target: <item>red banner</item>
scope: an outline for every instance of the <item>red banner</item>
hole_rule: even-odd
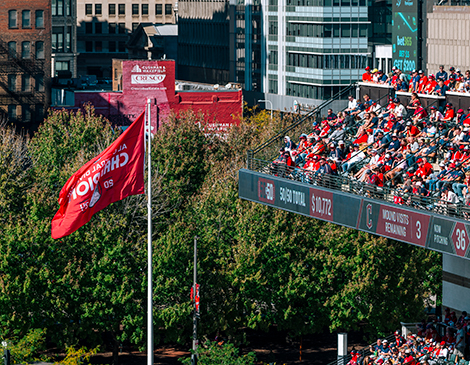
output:
[[[88,222],[92,216],[112,203],[121,200],[130,195],[144,194],[144,178],[143,174],[144,160],[144,113],[142,113],[129,128],[124,131],[122,135],[99,155],[80,168],[75,174],[71,176],[60,192],[59,199],[60,208],[52,220],[52,238],[57,239],[69,235]]]

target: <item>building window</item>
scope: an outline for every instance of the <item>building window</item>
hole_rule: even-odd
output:
[[[9,20],[8,25],[9,23],[9,28],[17,28],[17,11],[15,10],[10,10],[9,13]]]
[[[17,110],[16,105],[8,105],[8,117],[10,121],[12,121],[16,120],[17,117],[16,108]]]
[[[65,0],[66,15],[69,16],[71,15],[71,0]]]
[[[15,74],[12,74],[8,75],[8,89],[13,92],[17,92],[16,91],[17,75]]]
[[[31,111],[29,105],[23,104],[22,107],[22,121],[25,122],[30,122],[31,120]]]
[[[162,15],[162,4],[156,4],[156,15]]]
[[[70,26],[67,27],[66,40],[66,52],[71,52],[71,43],[72,27]]]
[[[109,43],[108,48],[109,52],[114,52],[112,53],[116,52],[116,42],[114,41],[109,41]]]
[[[22,13],[22,28],[31,28],[31,11],[29,10],[23,10]]]
[[[27,74],[23,74],[22,76],[22,80],[21,91],[24,92],[30,92],[31,90],[31,82],[30,75]]]
[[[142,15],[144,16],[148,16],[149,13],[149,9],[148,4],[142,4]]]
[[[172,13],[172,4],[165,4],[165,15],[171,15]]]
[[[45,59],[44,44],[44,42],[42,41],[37,41],[35,45],[36,47],[36,51],[35,58],[39,60]]]
[[[102,52],[102,41],[96,41],[95,44],[95,52]]]
[[[93,42],[91,41],[86,41],[85,44],[85,51],[88,52],[93,52]]]
[[[115,34],[116,32],[116,23],[109,23],[108,26],[108,33],[111,34]]]
[[[139,4],[132,4],[132,15],[134,16],[138,16],[139,14]]]
[[[102,4],[95,4],[95,15],[102,15]]]
[[[122,53],[126,52],[125,42],[123,41],[119,41],[118,46],[119,49],[117,50]]]
[[[37,104],[36,107],[36,120],[38,121],[42,121],[44,117],[44,106],[41,104]]]
[[[8,49],[11,57],[15,57],[16,59],[17,53],[17,43],[13,41],[12,41],[8,43]]]
[[[119,23],[118,26],[118,33],[121,34],[125,34],[126,32],[125,23]]]
[[[118,14],[121,15],[125,15],[125,4],[119,4],[118,7]]]
[[[35,15],[35,24],[36,28],[44,28],[44,11],[42,10],[36,10]]]
[[[57,52],[61,53],[64,52],[64,27],[52,27],[52,52]]]
[[[95,33],[98,34],[102,34],[102,23],[95,23]]]
[[[109,4],[108,7],[108,11],[109,15],[116,15],[116,5],[114,4]]]
[[[92,5],[93,4],[86,4],[85,12],[87,16],[88,15],[91,16],[93,12]]]
[[[31,57],[31,43],[28,41],[24,41],[26,42],[22,42],[22,58],[25,59],[30,59]]]
[[[56,76],[58,75],[58,71],[69,71],[70,69],[70,62],[68,61],[56,61],[55,64],[55,68]]]
[[[89,23],[85,23],[85,33],[87,34],[91,34],[93,30],[92,24],[90,21]]]
[[[64,15],[64,0],[52,0],[51,3],[52,11],[52,15],[54,16],[58,15],[60,16]],[[69,8],[67,9],[68,13],[67,15],[70,15],[70,5],[69,3],[68,6]],[[66,0],[69,1],[71,0]]]

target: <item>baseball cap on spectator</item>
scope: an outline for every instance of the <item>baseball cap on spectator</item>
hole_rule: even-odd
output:
[[[339,143],[339,145],[344,145],[345,144],[344,141],[340,140]]]
[[[376,71],[380,74],[382,74],[384,72],[381,70]]]
[[[400,101],[401,100],[397,97],[393,99],[393,103],[399,103]]]
[[[446,342],[445,341],[441,341],[440,345],[442,346],[446,345]]]
[[[435,78],[435,75],[433,74],[429,74],[429,78]]]
[[[442,123],[439,123],[438,127],[444,127],[446,126]]]
[[[405,352],[405,354],[410,354],[411,352],[411,350],[410,349],[406,349]]]
[[[438,165],[441,167],[445,167],[445,163],[443,162],[442,162]]]
[[[413,68],[412,73],[416,73],[417,71],[418,70],[414,69]]]
[[[455,69],[452,65],[449,69],[450,71],[454,71]]]
[[[430,108],[431,110],[435,110],[438,108],[435,106],[431,106]]]
[[[416,163],[419,163],[417,164],[422,163],[423,163],[423,160],[421,158],[417,160]]]
[[[458,109],[457,113],[462,113],[465,111],[462,109]]]
[[[372,73],[374,73],[378,72],[378,69],[376,68],[372,70]]]
[[[391,156],[388,152],[386,155],[385,153],[385,158],[390,158]]]
[[[418,73],[420,74],[422,74],[425,73],[421,70],[420,69]]]
[[[303,133],[304,134],[301,134],[299,138],[302,139],[303,138],[307,139],[307,135]]]
[[[446,107],[452,107],[452,102],[451,104],[450,102],[446,104]]]
[[[396,70],[398,68],[394,66],[393,65],[392,70]]]
[[[409,120],[406,124],[406,126],[411,126],[412,124]]]
[[[392,134],[392,139],[393,137],[398,138],[398,135],[395,133]]]
[[[369,71],[371,69],[368,65],[365,69],[367,71]]]
[[[355,143],[354,142],[353,147],[359,147],[359,144]]]
[[[462,71],[460,69],[456,69],[456,72],[460,73]]]

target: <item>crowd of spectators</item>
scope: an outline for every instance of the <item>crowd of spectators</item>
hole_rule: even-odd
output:
[[[289,177],[303,182],[320,184],[331,182],[334,175],[346,177],[351,181],[359,182],[360,189],[367,188],[365,193],[378,192],[385,187],[392,189],[395,204],[417,205],[422,209],[438,209],[451,207],[458,203],[470,205],[470,110],[454,109],[452,104],[448,103],[441,109],[432,105],[427,111],[421,104],[417,93],[413,93],[409,105],[404,105],[399,98],[390,99],[387,105],[381,106],[367,95],[363,95],[363,100],[355,100],[353,96],[349,96],[348,108],[336,114],[330,108],[321,121],[313,122],[312,127],[294,139],[286,136],[278,157],[271,165],[272,173]],[[430,205],[428,197],[436,197],[438,202]]]
[[[413,70],[409,75],[394,66],[389,74],[384,74],[382,70],[368,68],[367,66],[362,77],[362,81],[388,85],[392,87],[397,91],[408,92],[412,92],[420,94],[436,95],[445,96],[447,91],[453,91],[466,93],[470,93],[470,70],[466,70],[464,75],[460,70],[450,66],[448,74],[444,69],[444,65],[440,65],[438,73],[426,75],[422,70]]]
[[[415,365],[419,364],[428,365],[458,364],[460,360],[464,360],[469,357],[470,329],[470,318],[465,310],[458,319],[455,313],[446,308],[444,321],[438,324],[434,321],[423,321],[417,327],[417,334],[410,333],[406,336],[402,336],[399,330],[395,332],[393,338],[389,341],[386,339],[378,339],[376,343],[361,351],[352,351],[350,360],[347,365],[393,365],[397,364],[410,365]],[[442,336],[440,331],[444,331]]]

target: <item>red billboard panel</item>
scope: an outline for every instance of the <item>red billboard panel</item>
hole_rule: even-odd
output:
[[[430,216],[386,205],[380,205],[380,209],[377,224],[376,233],[396,240],[403,241],[425,247],[428,229],[429,228]]]

